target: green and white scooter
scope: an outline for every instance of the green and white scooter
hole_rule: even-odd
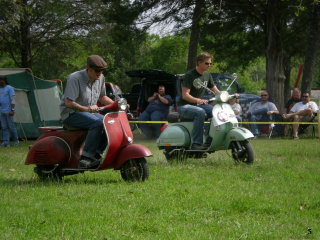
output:
[[[166,127],[157,140],[158,148],[163,150],[165,156],[168,161],[177,160],[183,160],[188,157],[201,158],[206,157],[208,153],[212,153],[219,150],[231,150],[233,159],[237,162],[243,162],[249,164],[253,163],[254,159],[254,152],[252,146],[248,140],[254,137],[254,136],[248,129],[238,126],[238,121],[230,105],[227,103],[229,99],[234,97],[234,95],[229,95],[228,90],[237,77],[237,75],[233,73],[233,81],[227,89],[227,91],[222,91],[214,97],[209,100],[209,102],[215,102],[212,112],[213,117],[209,121],[210,124],[208,134],[204,136],[204,142],[206,142],[206,138],[210,137],[212,140],[207,150],[191,150],[192,142],[192,137],[193,121],[182,121],[176,118],[176,122],[169,122],[168,126]],[[209,91],[212,91],[201,83],[200,79],[196,79],[192,84],[197,88],[205,88]]]

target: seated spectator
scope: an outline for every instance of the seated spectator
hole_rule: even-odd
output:
[[[301,101],[301,92],[299,88],[294,88],[292,91],[292,93],[291,98],[287,101],[285,105],[285,109],[286,113],[289,113],[292,107],[297,103]]]
[[[253,122],[269,122],[273,119],[271,118],[273,114],[279,114],[279,112],[275,104],[269,101],[269,96],[268,92],[264,90],[265,91],[261,91],[261,101],[253,103],[250,107],[248,111],[250,121]],[[260,136],[260,131],[257,125],[255,124],[251,124],[251,130],[253,134],[254,134],[256,138],[259,134]]]
[[[284,114],[283,117],[285,119],[293,119],[294,122],[305,121],[310,121],[314,115],[318,110],[319,109],[316,103],[312,101],[310,101],[310,95],[307,91],[302,94],[302,101],[299,102],[294,105],[288,114]],[[299,124],[293,124],[293,139],[299,139],[298,134],[298,132]]]
[[[149,103],[147,107],[140,115],[138,119],[140,121],[161,121],[165,120],[167,116],[169,111],[169,107],[172,103],[173,102],[171,96],[165,94],[165,88],[163,85],[159,85],[158,88],[158,92],[155,92],[152,96],[147,99]],[[151,124],[141,123],[143,124],[139,124],[142,131],[148,138],[158,138],[161,132],[161,130],[160,132],[161,124]]]
[[[238,99],[236,98],[231,98],[233,99],[229,99],[229,103],[236,116],[237,119],[240,123],[242,120],[241,116],[242,110],[242,109],[239,103],[238,104]]]

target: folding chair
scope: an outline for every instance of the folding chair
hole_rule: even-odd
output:
[[[309,126],[311,126],[312,130],[312,137],[315,138],[315,134],[316,130],[315,129],[315,125],[313,124],[300,124],[298,129],[298,133],[299,135],[301,134],[305,134],[307,131]],[[316,112],[308,122],[313,123],[315,120],[317,116],[317,114]]]

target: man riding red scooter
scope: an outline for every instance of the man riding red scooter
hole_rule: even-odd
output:
[[[41,177],[51,175],[60,176],[82,172],[85,170],[98,170],[112,167],[116,169],[120,169],[121,165],[130,159],[141,159],[152,154],[147,148],[140,145],[136,145],[132,144],[133,137],[130,128],[127,130],[128,121],[124,111],[126,108],[126,101],[123,99],[113,102],[110,98],[106,96],[103,72],[107,65],[103,58],[97,55],[88,56],[86,69],[81,70],[73,73],[69,76],[61,104],[61,115],[65,128],[70,131],[66,131],[61,128],[41,128],[45,133],[41,136],[31,148],[26,161],[27,164],[36,164],[35,172]],[[114,111],[103,116],[98,112],[102,109],[96,105],[98,100],[109,109]],[[144,166],[142,172],[148,173],[147,166],[144,159],[137,161]],[[101,156],[106,149],[106,155],[104,159]],[[71,132],[69,127],[79,129]],[[59,158],[52,155],[60,153]],[[125,151],[127,156],[121,155]],[[126,146],[126,151],[122,147]],[[144,173],[142,178],[146,177]]]
[[[61,117],[64,124],[74,127],[83,128],[88,130],[83,151],[79,163],[79,168],[90,168],[98,165],[101,160],[101,156],[106,146],[106,137],[103,130],[103,116],[98,113],[98,107],[97,105],[98,99],[104,106],[114,102],[110,98],[106,96],[105,85],[105,79],[103,73],[107,65],[103,58],[97,55],[92,55],[87,58],[87,65],[85,69],[72,73],[68,78],[61,104]]]

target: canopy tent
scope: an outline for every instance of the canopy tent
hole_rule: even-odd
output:
[[[31,69],[23,68],[0,68],[0,75],[6,76],[9,84],[14,87],[16,96],[16,107],[15,105],[16,112],[14,116],[14,121],[18,131],[19,137],[30,138],[37,138],[40,134],[38,127],[42,126],[57,125],[61,125],[59,105],[62,94],[57,82],[58,81],[43,80],[33,75]]]

